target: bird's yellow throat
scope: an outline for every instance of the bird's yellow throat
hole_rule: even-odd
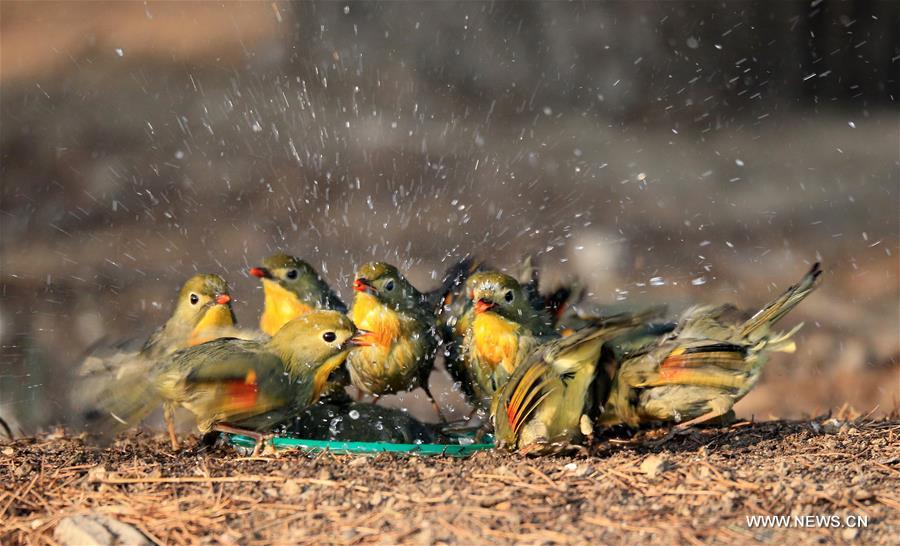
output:
[[[193,330],[192,330],[189,343],[191,346],[206,342],[220,336],[222,329],[234,326],[233,315],[229,306],[221,304],[215,304],[208,309]]]
[[[515,369],[518,347],[518,338],[516,334],[517,325],[513,322],[505,319],[492,312],[477,313],[472,324],[474,344],[474,348],[479,358],[493,367],[502,364],[509,373]]]
[[[260,329],[268,335],[273,335],[286,323],[295,318],[316,310],[302,301],[293,293],[287,290],[271,279],[262,279],[264,291],[264,310],[260,320]]]
[[[380,303],[375,297],[367,293],[360,292],[355,297],[351,313],[351,319],[357,327],[370,332],[366,339],[381,346],[389,346],[400,337],[401,331],[400,318],[396,312]]]
[[[313,380],[313,399],[311,403],[317,402],[325,388],[329,377],[332,372],[345,361],[350,351],[345,350],[332,357],[316,370]]]

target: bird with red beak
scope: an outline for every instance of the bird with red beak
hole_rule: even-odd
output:
[[[261,448],[267,433],[318,401],[327,386],[328,377],[359,345],[360,338],[364,336],[345,315],[336,311],[326,310],[312,312],[288,322],[271,338],[256,341],[231,338],[221,338],[180,351],[157,361],[147,374],[123,378],[123,389],[110,398],[101,398],[100,406],[103,412],[126,424],[133,424],[161,403],[169,415],[180,406],[194,414],[200,433],[215,431],[248,435],[257,440],[257,451]]]
[[[495,391],[503,385],[527,353],[540,343],[556,337],[553,326],[553,319],[543,306],[535,306],[525,288],[514,277],[495,271],[480,271],[470,276],[466,285],[471,308],[461,322],[466,325],[461,353],[462,366],[464,370],[464,392],[470,393],[471,400],[476,407],[487,408]]]
[[[260,318],[260,329],[268,335],[274,335],[284,324],[293,319],[316,310],[329,309],[346,313],[348,309],[327,283],[310,264],[298,258],[282,253],[277,253],[262,261],[262,265],[249,269],[249,274],[260,279],[264,292],[264,310]]]
[[[80,368],[77,386],[73,395],[73,405],[87,416],[95,413],[94,406],[98,399],[110,399],[128,394],[119,379],[126,376],[143,377],[146,381],[146,375],[156,362],[179,350],[201,344],[220,337],[248,337],[236,328],[231,296],[228,285],[222,277],[212,274],[198,274],[187,280],[179,291],[172,316],[145,341],[139,350],[114,351],[105,355],[99,351],[85,359]],[[173,445],[177,445],[174,435],[174,415],[167,412],[165,418]],[[125,346],[128,342],[121,342],[117,346]]]
[[[353,285],[355,295],[349,316],[359,328],[369,332],[359,341],[366,345],[349,355],[347,364],[352,384],[362,393],[378,396],[423,387],[438,415],[442,419],[442,414],[429,389],[428,382],[439,340],[434,309],[427,296],[418,291],[394,266],[381,262],[371,262],[360,267]]]

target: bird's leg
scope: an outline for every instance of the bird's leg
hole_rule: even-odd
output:
[[[427,396],[428,396],[432,406],[438,417],[441,422],[445,423],[448,421],[443,414],[440,407],[437,402],[435,398],[432,394],[426,382],[422,387]]]
[[[478,444],[482,444],[485,440],[485,436],[490,433],[489,422],[481,422],[473,437],[473,443]]]
[[[240,428],[225,424],[215,424],[212,429],[222,433],[242,435],[249,437],[255,440],[255,445],[250,457],[257,457],[265,447],[267,440],[272,436],[255,431]]]
[[[437,415],[441,422],[447,422],[446,418],[443,414],[440,407],[436,401],[432,397],[431,402],[432,406]]]
[[[174,409],[170,404],[164,404],[164,419],[166,423],[167,430],[173,451],[177,451],[179,448],[179,443],[175,432]]]
[[[580,419],[579,426],[581,432],[584,436],[585,444],[588,448],[592,446],[594,442],[594,428],[590,418],[588,414],[583,414]],[[587,453],[587,450],[584,451]]]
[[[682,431],[694,425],[702,423],[726,414],[731,408],[731,401],[726,397],[719,398],[715,398],[709,401],[708,404],[710,411],[697,417],[679,424],[674,428],[678,431]]]

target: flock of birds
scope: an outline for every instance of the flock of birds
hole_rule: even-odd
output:
[[[755,385],[770,352],[794,352],[792,336],[800,326],[782,334],[771,327],[812,291],[821,272],[818,263],[796,284],[747,319],[731,305],[690,307],[675,320],[664,320],[664,307],[607,315],[579,310],[580,292],[569,285],[543,295],[534,268],[516,278],[467,259],[448,269],[439,287],[429,293],[418,290],[392,265],[376,261],[360,267],[353,283],[354,299],[349,309],[312,266],[300,259],[279,252],[249,271],[263,283],[265,302],[257,331],[241,330],[236,324],[227,282],[216,274],[192,276],[180,289],[171,318],[138,349],[92,354],[81,365],[76,404],[94,429],[107,433],[137,424],[162,405],[173,449],[179,448],[173,420],[178,407],[192,412],[201,433],[240,433],[255,439],[257,453],[273,431],[290,420],[313,419],[310,412],[323,403],[335,408],[361,405],[347,394],[351,384],[360,399],[423,388],[439,417],[444,419],[427,383],[439,351],[444,355],[445,366],[474,408],[490,418],[480,420],[479,432],[492,432],[498,446],[524,453],[549,453],[575,444],[601,427],[669,422],[678,430],[723,416]]]

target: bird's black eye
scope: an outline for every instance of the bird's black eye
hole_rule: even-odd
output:
[[[199,298],[197,294],[193,294],[193,292],[190,296],[190,302],[192,305],[196,305],[199,301]]]
[[[504,297],[505,301],[508,302],[512,302],[514,298],[514,295],[512,291],[510,290],[511,291],[507,291]]]
[[[296,279],[298,276],[298,271],[295,269],[291,269],[287,271],[286,276],[289,279]]]
[[[324,333],[322,337],[324,341],[330,343],[336,340],[336,336],[335,332],[329,331]]]
[[[392,291],[394,288],[394,282],[393,280],[389,280],[385,285],[384,287],[386,291]]]

